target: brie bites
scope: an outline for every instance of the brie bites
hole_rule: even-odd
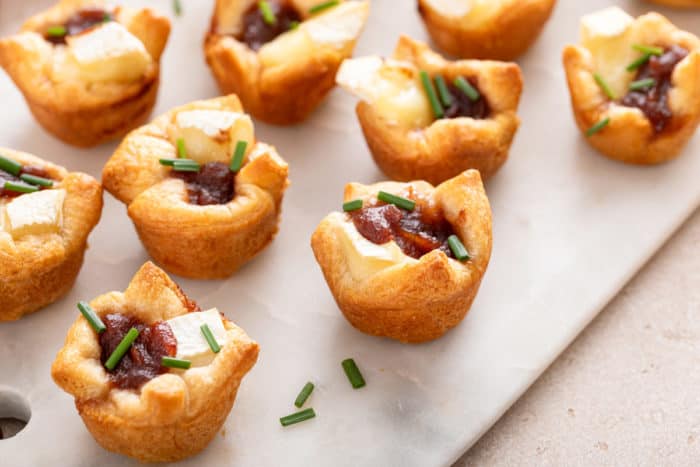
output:
[[[389,178],[402,181],[419,179],[438,184],[471,168],[479,170],[484,180],[494,174],[507,159],[510,146],[519,125],[519,120],[516,113],[522,88],[522,79],[519,67],[512,63],[472,60],[448,61],[430,50],[426,44],[401,36],[392,58],[366,57],[344,60],[336,78],[339,85],[361,99],[356,111],[367,143],[376,163]]]
[[[463,58],[472,58],[506,60],[513,60],[525,52],[536,39],[549,17],[556,2],[555,0],[418,0],[418,8],[428,32],[439,48],[453,55]]]
[[[562,53],[575,119],[581,131],[585,133],[590,144],[607,157],[634,164],[656,164],[676,157],[692,135],[700,121],[700,39],[690,33],[680,30],[658,13],[648,13],[635,19],[617,7],[612,7],[584,16],[581,22],[581,45],[568,45]]]
[[[0,63],[24,95],[31,111],[44,128],[64,141],[77,146],[92,146],[121,136],[147,119],[156,100],[159,80],[159,60],[168,39],[170,28],[169,20],[148,9],[134,9],[108,4],[101,0],[61,0],[57,5],[25,22],[19,34],[0,40]]]
[[[142,462],[174,462],[193,455],[204,449],[219,431],[231,411],[241,380],[254,365],[258,354],[258,346],[245,332],[214,309],[203,311],[161,270],[149,262],[143,265],[124,292],[111,292],[98,297],[89,304],[81,302],[78,306],[83,316],[79,316],[68,332],[64,345],[52,365],[52,376],[57,385],[74,397],[77,409],[86,426],[97,442],[105,449],[132,457]],[[211,343],[204,335],[204,324],[210,333]]]
[[[328,5],[322,0],[270,0],[266,2],[251,0],[216,0],[211,28],[207,35],[204,47],[207,61],[223,94],[235,93],[239,96],[245,109],[255,117],[269,123],[287,125],[301,122],[314,110],[333,87],[336,72],[342,60],[350,56],[369,14],[369,2],[352,0]],[[260,8],[261,3],[270,10]]]
[[[489,262],[492,243],[490,206],[477,170],[468,170],[435,187],[423,181],[406,183],[384,182],[368,186],[352,183],[345,187],[343,212],[330,213],[319,225],[311,238],[312,249],[338,306],[351,324],[362,332],[413,343],[436,339],[461,322],[471,306]]]
[[[269,244],[277,232],[283,195],[288,183],[288,167],[272,146],[256,141],[252,120],[243,111],[238,98],[232,95],[214,99],[194,102],[174,109],[128,135],[103,169],[103,181],[107,190],[124,203],[142,241],[151,256],[167,271],[186,277],[197,278],[221,278],[229,276]]]
[[[0,321],[16,320],[57,300],[71,289],[81,268],[88,236],[99,220],[102,207],[102,190],[100,184],[90,176],[80,173],[70,173],[65,169],[28,154],[0,147],[0,259],[0,295],[2,299],[0,310]]]

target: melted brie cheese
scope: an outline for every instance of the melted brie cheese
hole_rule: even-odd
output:
[[[176,358],[190,361],[193,366],[203,366],[207,365],[214,359],[215,355],[212,351],[201,330],[202,325],[207,324],[211,331],[215,339],[220,346],[224,345],[226,337],[226,333],[220,313],[216,308],[200,312],[192,312],[181,315],[166,321],[170,327],[177,341],[177,349]]]
[[[16,239],[26,235],[38,235],[46,233],[58,233],[62,226],[62,213],[66,192],[62,189],[53,189],[34,192],[21,195],[9,202],[5,207],[7,224],[5,228]]]
[[[474,3],[479,0],[426,0],[427,3],[440,14],[447,16],[453,16],[457,17],[464,16],[470,12]]]

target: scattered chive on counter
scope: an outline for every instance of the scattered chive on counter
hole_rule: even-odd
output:
[[[344,360],[341,364],[353,388],[356,389],[363,387],[367,384],[366,383],[359,369],[356,364],[352,358],[347,358],[349,359]]]
[[[451,106],[454,100],[453,96],[449,90],[444,79],[441,75],[437,75],[434,80],[442,103],[446,107]]]
[[[11,159],[4,157],[0,155],[0,170],[2,170],[13,175],[18,176],[22,168],[21,164]]]
[[[105,331],[106,327],[105,325],[97,314],[88,303],[84,301],[81,301],[76,305],[83,316],[88,322],[95,332],[99,334]]]
[[[268,1],[264,0],[258,1],[258,7],[265,23],[269,25],[274,25],[277,21],[274,13]]]
[[[25,183],[21,182],[6,181],[3,188],[6,190],[11,191],[22,193],[30,193],[38,191],[39,187]]]
[[[173,8],[176,16],[181,16],[182,12],[182,8],[181,1],[179,0],[173,0]]]
[[[200,169],[200,164],[195,161],[187,159],[178,159],[173,162],[172,169],[176,171],[191,172],[198,172]]]
[[[651,78],[647,78],[645,79],[637,80],[630,83],[629,88],[631,91],[636,91],[645,90],[650,88],[656,85],[655,79]]]
[[[22,174],[20,177],[21,180],[27,183],[38,186],[49,187],[53,186],[54,181],[46,178],[33,175],[29,174]]]
[[[480,97],[480,93],[468,80],[461,76],[454,79],[454,85],[459,89],[473,102],[477,101]]]
[[[294,404],[297,408],[301,408],[311,394],[315,387],[313,383],[307,382],[298,395],[295,400]]]
[[[345,212],[349,212],[357,210],[362,208],[363,204],[363,200],[361,199],[356,199],[343,203],[343,211]]]
[[[139,330],[132,327],[127,333],[121,341],[105,363],[105,367],[109,370],[114,370],[133,343],[137,338],[139,334]]]
[[[606,117],[589,128],[585,133],[587,137],[589,137],[597,133],[607,126],[610,122],[610,118]]]
[[[179,159],[187,159],[187,153],[185,145],[185,142],[183,138],[178,138],[176,142],[177,150],[177,155]]]
[[[214,337],[212,332],[206,323],[200,327],[201,331],[205,338],[209,346],[213,353],[218,353],[221,349],[218,343]]]
[[[238,172],[241,168],[243,164],[243,161],[247,147],[247,142],[243,140],[239,140],[236,145],[234,153],[229,167],[232,172]]]
[[[431,79],[427,72],[422,69],[419,73],[422,84],[425,92],[428,98],[433,111],[434,116],[438,119],[444,117],[444,110],[441,103],[438,99],[435,88]]]
[[[631,63],[625,68],[629,72],[635,71],[636,70],[643,65],[650,59],[651,55],[652,54],[645,54],[640,57]]]
[[[449,236],[447,240],[450,248],[456,259],[463,261],[467,261],[471,259],[471,257],[466,248],[461,241],[458,236],[453,234]]]
[[[632,48],[645,54],[659,56],[663,55],[663,48],[659,47],[640,44],[633,44]]]
[[[287,426],[295,424],[315,417],[316,415],[312,407],[280,418],[280,422],[282,426]]]
[[[322,11],[337,5],[339,4],[339,0],[331,0],[319,4],[314,6],[309,9],[309,14],[314,14]]]
[[[606,95],[609,99],[613,100],[617,99],[608,84],[600,74],[596,73],[593,74],[595,80],[601,89]]]
[[[65,27],[60,25],[58,26],[53,26],[49,27],[46,31],[46,34],[50,37],[62,37],[66,35],[67,31]]]
[[[388,193],[384,191],[380,191],[377,195],[377,199],[384,202],[391,204],[409,211],[414,211],[416,203],[412,200]]]
[[[187,360],[164,356],[161,361],[161,365],[164,367],[182,369],[189,369],[191,366],[191,361]]]

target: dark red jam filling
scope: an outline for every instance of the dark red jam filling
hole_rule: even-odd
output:
[[[105,315],[102,319],[106,327],[105,331],[98,336],[101,347],[101,360],[104,364],[128,332],[132,327],[139,330],[139,335],[129,350],[113,370],[109,372],[110,379],[115,386],[122,389],[137,389],[147,382],[159,375],[169,370],[161,365],[162,356],[174,357],[177,352],[177,342],[169,325],[163,322],[157,322],[150,325],[146,325],[137,319],[114,313]]]
[[[50,42],[56,44],[66,44],[66,37],[79,34],[95,26],[113,20],[112,15],[105,10],[98,8],[86,8],[80,10],[75,13],[62,25],[65,29],[65,34],[59,35],[45,34],[45,39]]]
[[[439,249],[449,256],[454,257],[447,241],[448,237],[454,233],[452,228],[438,209],[421,200],[417,200],[416,207],[413,211],[408,211],[391,204],[384,204],[380,202],[351,212],[350,216],[358,232],[368,240],[376,244],[382,244],[394,240],[405,254],[417,259],[433,250]]]
[[[212,162],[204,164],[198,172],[171,171],[171,176],[184,180],[186,185],[189,201],[191,204],[202,205],[225,204],[232,200],[234,196],[234,175],[226,164],[219,162]]]
[[[681,47],[673,45],[660,56],[653,56],[643,65],[639,68],[635,80],[652,79],[656,82],[652,87],[642,90],[632,90],[627,93],[622,100],[622,105],[639,108],[650,121],[656,132],[662,132],[672,117],[672,113],[668,103],[668,92],[672,86],[671,77],[676,65],[688,55],[688,51]]]
[[[24,193],[21,192],[4,189],[5,182],[9,181],[13,182],[24,183],[19,177],[11,174],[0,169],[0,197],[16,197]],[[35,166],[23,166],[20,171],[20,175],[24,174],[28,174],[50,179],[51,178],[43,168]],[[44,189],[48,187],[40,186],[39,189]]]
[[[273,40],[278,36],[292,28],[294,24],[298,24],[302,19],[298,12],[286,1],[281,2],[272,0],[268,2],[275,17],[275,22],[269,25],[265,20],[257,1],[244,13],[243,20],[243,33],[237,38],[245,43],[252,49],[257,51],[265,44]]]
[[[452,105],[445,107],[444,118],[450,118],[467,117],[477,119],[484,119],[488,117],[490,112],[489,106],[484,96],[479,92],[479,98],[473,101],[462,91],[451,83],[447,83],[447,87],[454,98]],[[478,87],[473,80],[469,80],[470,84],[478,91]]]

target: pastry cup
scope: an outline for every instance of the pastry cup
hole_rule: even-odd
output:
[[[356,111],[366,142],[377,165],[391,179],[402,181],[421,179],[436,185],[469,169],[478,169],[483,179],[491,177],[507,160],[510,147],[519,125],[519,119],[516,113],[523,84],[519,67],[513,63],[471,60],[448,61],[429,49],[426,44],[401,36],[394,52],[393,59],[384,63],[400,67],[402,72],[410,76],[411,93],[424,95],[418,76],[419,70],[426,70],[430,75],[442,74],[449,82],[458,76],[471,77],[477,81],[482,95],[486,98],[490,107],[490,115],[486,119],[460,118],[434,120],[428,101],[424,99],[417,101],[418,110],[396,111],[402,115],[420,114],[415,120],[397,120],[385,112],[386,107],[377,105],[383,97],[358,102]],[[346,64],[352,64],[351,60],[345,63],[338,74],[338,83],[349,89],[353,87],[353,77],[346,78]]]
[[[50,371],[56,384],[75,398],[76,407],[86,426],[98,443],[105,449],[135,458],[142,462],[173,462],[193,455],[204,449],[215,436],[228,416],[233,405],[240,382],[257,360],[258,346],[243,330],[225,318],[226,340],[220,351],[209,365],[182,370],[172,370],[149,381],[138,390],[120,389],[112,386],[107,372],[100,362],[101,348],[98,338],[86,319],[79,316],[68,332],[64,346],[59,352]],[[148,261],[135,275],[125,292],[111,292],[95,298],[90,304],[99,316],[120,311],[148,324],[192,312],[197,307],[166,274]]]
[[[0,147],[0,153],[24,165],[41,166],[54,181],[53,189],[63,189],[66,193],[62,208],[62,224],[57,232],[25,235],[15,238],[3,225],[4,220],[0,218],[0,295],[2,302],[0,309],[0,322],[16,320],[27,314],[38,310],[62,297],[71,289],[81,268],[89,234],[99,221],[102,209],[102,186],[93,178],[80,172],[68,172],[65,168],[52,164],[32,155]],[[3,210],[5,203],[0,197],[0,217],[6,216]]]
[[[369,13],[369,1],[348,1],[309,18],[308,7],[317,3],[306,0],[289,0],[302,14],[303,20],[295,30],[286,32],[265,45],[256,52],[235,37],[242,31],[242,16],[249,7],[255,4],[255,0],[217,0],[211,24],[211,28],[206,37],[204,47],[206,59],[223,94],[235,93],[239,96],[245,109],[256,118],[271,124],[288,125],[302,122],[317,107],[334,86],[336,72],[342,61],[351,55]]]
[[[385,182],[367,186],[351,183],[345,187],[344,202],[356,199],[371,200],[381,190],[396,194],[400,193],[410,185],[418,195],[430,198],[442,209],[444,215],[471,255],[470,261],[462,262],[450,258],[441,250],[434,250],[417,260],[400,252],[391,259],[379,259],[363,255],[358,248],[357,237],[348,237],[345,233],[348,227],[356,232],[354,226],[344,213],[333,212],[320,222],[311,239],[311,246],[337,304],[349,322],[362,332],[410,343],[419,343],[437,338],[461,322],[471,306],[489,262],[492,247],[491,210],[478,171],[469,170],[435,187],[423,181],[409,183]]]
[[[166,270],[184,277],[205,279],[222,278],[229,276],[267,246],[277,233],[283,195],[288,183],[288,165],[280,157],[274,147],[252,140],[252,123],[247,115],[240,114],[244,137],[250,139],[244,165],[235,177],[235,196],[229,203],[202,206],[189,203],[185,182],[169,176],[169,169],[159,163],[159,158],[177,158],[177,149],[171,135],[175,119],[179,113],[198,110],[242,113],[242,108],[237,97],[232,95],[214,99],[194,102],[174,109],[128,135],[105,166],[103,172],[103,182],[106,189],[124,204],[148,253]],[[232,149],[225,153],[227,158],[233,153]],[[234,145],[237,141],[222,141]]]
[[[677,157],[694,132],[700,120],[700,41],[697,37],[674,26],[668,19],[657,13],[649,13],[633,19],[621,10],[614,7],[589,16],[590,21],[604,20],[604,16],[593,15],[613,15],[616,25],[608,36],[587,33],[589,45],[569,45],[564,48],[563,59],[573,111],[577,125],[584,134],[599,121],[609,118],[609,125],[586,139],[598,151],[609,158],[627,163],[648,165],[661,163]],[[625,67],[640,54],[632,49],[632,44],[651,44],[659,46],[680,45],[690,52],[687,57],[677,64],[671,77],[672,86],[668,93],[668,104],[673,116],[663,131],[657,132],[642,111],[636,108],[624,106],[609,99],[594,78],[594,72],[610,75],[605,77],[616,95],[623,95],[636,74],[625,72]],[[615,48],[609,47],[613,39],[619,43]],[[620,75],[613,72],[619,64]],[[582,26],[582,36],[586,33]]]
[[[52,25],[61,24],[74,13],[84,7],[103,7],[106,3],[101,0],[61,0],[57,5],[29,19],[23,26],[19,34],[0,40],[0,63],[23,94],[32,114],[45,129],[64,142],[81,147],[90,147],[122,136],[145,121],[153,108],[157,95],[159,80],[159,60],[168,39],[170,28],[170,21],[148,9],[136,10],[124,7],[114,8],[114,20],[144,46],[141,55],[118,63],[114,61],[93,67],[101,70],[96,78],[94,69],[89,70],[68,58],[67,46],[54,46],[43,38],[42,32]],[[137,68],[142,71],[136,76],[131,76]],[[92,44],[92,49],[99,48],[102,44]],[[113,25],[102,25],[94,28],[109,27]]]
[[[549,18],[555,4],[555,0],[506,0],[502,1],[484,0],[470,1],[418,0],[418,9],[430,36],[439,48],[456,57],[504,60],[514,60],[525,52],[537,38]]]

